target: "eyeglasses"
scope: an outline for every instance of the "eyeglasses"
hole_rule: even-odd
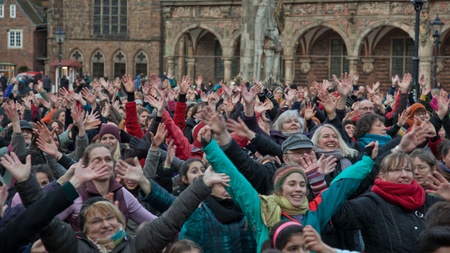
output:
[[[302,155],[307,154],[311,151],[309,150],[303,150],[305,151],[290,152],[286,152],[286,154],[296,156],[304,156]]]
[[[110,221],[116,218],[117,217],[113,214],[110,214],[105,217],[103,218],[96,217],[88,222],[89,224],[94,225],[99,225],[103,223],[105,221]]]
[[[414,112],[414,116],[420,116],[418,117],[422,116],[426,116],[428,114],[426,112],[422,111],[417,111],[419,112]]]
[[[418,172],[423,172],[431,168],[428,166],[415,166],[415,168],[413,169],[420,171]]]
[[[404,171],[406,173],[410,173],[412,174],[413,172],[411,168],[397,168],[395,169],[390,170],[387,172],[394,174],[400,174]]]

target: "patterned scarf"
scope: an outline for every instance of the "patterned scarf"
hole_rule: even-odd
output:
[[[294,216],[303,215],[307,213],[308,209],[308,201],[305,195],[301,207],[294,207],[287,199],[282,196],[279,196],[274,194],[267,196],[261,195],[261,206],[262,218],[264,223],[267,227],[271,228],[281,220],[281,213],[284,212],[290,215]]]
[[[418,209],[424,204],[426,195],[424,190],[415,180],[410,184],[402,184],[383,181],[379,179],[376,179],[373,188],[372,186],[372,191],[390,203],[394,205],[399,206],[408,211],[413,211]]]

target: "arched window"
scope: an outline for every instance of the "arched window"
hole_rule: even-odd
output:
[[[114,56],[113,60],[114,64],[114,78],[119,77],[121,77],[126,74],[126,58],[125,54],[121,51],[118,51]]]
[[[94,0],[94,20],[93,33],[96,35],[103,35],[103,37],[125,37],[127,33],[127,0]]]
[[[76,60],[82,64],[83,66],[84,62],[84,57],[81,51],[77,49],[75,49],[72,53],[69,59]],[[77,74],[80,76],[84,75],[83,74],[83,67],[81,67],[77,69]]]
[[[104,77],[104,66],[105,58],[103,54],[98,50],[93,54],[91,61],[92,63],[92,70],[91,77],[94,78]]]
[[[137,75],[143,73],[145,77],[146,75],[147,77],[147,70],[148,58],[145,52],[141,51],[136,55],[135,60],[135,70],[136,70],[135,74]]]

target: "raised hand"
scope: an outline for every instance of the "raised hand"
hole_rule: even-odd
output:
[[[173,144],[174,142],[173,138],[171,141],[170,139],[167,149],[167,153],[164,165],[164,168],[168,168],[170,167],[175,156],[175,154],[177,146]]]
[[[203,82],[203,78],[200,74],[200,77],[199,75],[195,81],[197,88],[198,89],[200,89]]]
[[[100,178],[104,178],[109,175],[110,175],[111,171],[107,164],[104,164],[100,166],[98,166],[100,162],[96,160],[92,162],[87,166],[83,166],[83,159],[79,159],[81,160],[76,164],[73,177],[69,180],[72,185],[76,188],[86,182]]]
[[[101,123],[100,118],[97,111],[93,113],[92,110],[90,113],[86,114],[86,116],[84,120],[84,126],[86,131],[89,130],[96,129]]]
[[[255,133],[247,127],[247,126],[243,120],[239,117],[237,122],[231,118],[227,119],[226,126],[228,130],[228,131],[233,132],[233,133],[238,135],[239,136],[244,137],[250,140],[255,136]]]
[[[167,133],[166,127],[164,123],[160,123],[158,126],[157,130],[156,135],[152,135],[154,134],[150,132],[151,142],[151,146],[154,147],[158,148],[163,142]]]
[[[428,188],[426,191],[431,194],[439,195],[439,196],[447,201],[450,201],[450,184],[438,171],[434,171],[432,176],[431,174],[427,177],[431,180],[430,181],[426,183]]]
[[[231,97],[232,95],[232,89],[223,82],[223,80],[221,80],[220,85],[222,89],[225,93],[227,97]]]
[[[81,94],[84,99],[90,104],[92,105],[92,104],[96,103],[96,96],[93,94],[91,92],[88,88],[84,88],[81,90]]]
[[[217,173],[212,170],[211,166],[209,166],[205,171],[202,180],[203,178],[204,183],[209,187],[213,187],[216,184],[221,184],[226,187],[229,187],[230,177],[224,173]]]
[[[373,84],[373,87],[372,87],[375,93],[379,88],[381,84],[379,83],[381,82],[375,82],[377,83]]]
[[[310,102],[306,104],[304,111],[304,116],[305,120],[309,120],[313,118],[314,117],[316,113],[315,106]]]
[[[16,105],[13,101],[11,101],[3,103],[2,107],[4,108],[6,116],[14,123],[15,122],[19,122],[20,120],[17,110]]]
[[[328,253],[335,252],[337,251],[324,243],[321,238],[317,231],[312,227],[312,226],[308,225],[303,228],[303,238],[304,248],[310,251],[320,253]]]
[[[335,171],[337,164],[337,159],[333,156],[324,157],[326,156],[322,154],[317,162],[319,166],[318,171],[319,173],[323,175],[327,175]]]
[[[399,80],[399,76],[397,75],[396,75],[392,77],[392,86],[395,86],[396,84]]]
[[[421,93],[426,96],[427,95],[431,92],[431,87],[429,85],[425,85],[423,88]]]
[[[36,143],[39,149],[43,152],[55,158],[56,159],[59,153],[58,148],[55,142],[52,137],[52,139],[49,142],[45,141],[43,137],[39,136],[36,141]]]
[[[291,104],[296,96],[297,96],[298,91],[293,89],[290,89],[286,95],[285,94],[286,103]]]
[[[323,90],[324,91],[319,92],[318,99],[319,97],[319,103],[321,104],[328,115],[335,113],[336,107],[336,101],[335,97],[330,95],[327,91]]]
[[[51,133],[45,123],[38,121],[35,125],[33,130],[39,138],[42,138],[42,140],[48,143],[50,143],[53,139],[53,134],[55,133],[56,129],[54,129]]]
[[[109,103],[105,103],[104,107],[102,109],[101,113],[104,118],[107,118],[110,114],[110,105]]]
[[[166,100],[163,98],[162,98],[159,100],[150,95],[148,95],[147,97],[146,95],[146,100],[151,106],[157,110],[158,114],[158,116],[162,116],[164,112],[166,103]]]
[[[71,109],[71,116],[73,119],[74,124],[78,127],[82,126],[83,124],[83,113],[80,107],[74,104]]]
[[[122,78],[122,82],[125,89],[127,93],[131,93],[135,92],[136,87],[132,77],[128,74],[125,74]]]
[[[198,138],[202,143],[202,140],[204,140],[208,143],[210,142],[212,138],[211,127],[207,125],[200,129],[200,130],[198,134]]]
[[[325,79],[324,81],[323,79],[322,86],[323,89],[328,91],[331,86],[332,86],[332,82],[328,81],[330,80]]]
[[[371,158],[374,160],[378,155],[379,149],[379,145],[378,141],[373,141],[371,142],[364,147],[367,148],[373,148],[371,155]]]
[[[16,182],[21,182],[25,181],[30,177],[31,171],[31,155],[26,156],[26,163],[22,164],[17,155],[13,152],[12,151],[10,155],[6,154],[0,158],[0,164],[11,173],[11,175],[18,181]]]
[[[224,118],[218,113],[214,111],[211,107],[207,106],[200,111],[199,117],[201,121],[210,126],[213,131],[217,134],[220,134],[226,131],[226,124]]]
[[[428,83],[428,79],[422,74],[421,78],[419,79],[419,83],[421,87],[423,87]]]
[[[398,115],[398,120],[397,124],[402,127],[406,124],[408,116],[408,110],[405,109],[402,113]]]
[[[134,160],[134,166],[131,165],[122,160],[119,160],[116,165],[115,170],[120,178],[130,180],[136,182],[140,182],[145,179],[144,173],[142,168],[137,157],[135,157]]]
[[[339,91],[340,96],[347,97],[350,93],[352,89],[352,86],[349,75],[346,73],[342,73],[341,76],[341,80],[340,82],[334,74],[333,77],[333,78],[337,87],[338,93]],[[354,74],[357,76],[356,82],[359,78],[359,76],[358,74]],[[353,78],[355,81],[355,76]]]
[[[2,185],[0,188],[0,217],[3,217],[3,215],[6,210],[8,206],[6,205],[5,204],[8,197],[8,189],[6,185]]]
[[[180,83],[179,81],[178,83],[180,94],[184,94],[183,95],[187,94],[188,91],[191,85],[191,79],[187,76],[183,76],[182,78],[182,82]]]
[[[310,154],[306,153],[299,159],[300,163],[300,165],[306,173],[308,173],[312,171],[317,170],[319,169],[319,165],[314,151],[310,151],[312,152]]]
[[[400,149],[404,152],[409,153],[413,151],[415,149],[421,144],[427,140],[427,138],[431,138],[435,136],[435,134],[428,132],[431,130],[427,130],[427,122],[430,123],[427,121],[415,121],[415,122],[410,131],[405,134],[401,139],[401,141],[399,144]]]
[[[407,73],[405,73],[402,80],[398,82],[398,85],[400,89],[403,94],[407,93],[411,82],[412,81],[412,77],[411,74]]]
[[[439,94],[436,98],[438,103],[438,109],[437,113],[441,120],[445,117],[444,116],[448,113],[448,105],[449,101],[448,97],[448,93],[442,89],[441,89]]]

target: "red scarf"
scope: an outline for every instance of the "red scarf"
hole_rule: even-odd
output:
[[[379,179],[376,179],[373,188],[372,186],[372,191],[377,194],[390,203],[397,206],[401,206],[403,208],[408,211],[413,211],[418,209],[424,204],[426,195],[424,189],[414,180],[410,185],[389,182],[383,181]]]

